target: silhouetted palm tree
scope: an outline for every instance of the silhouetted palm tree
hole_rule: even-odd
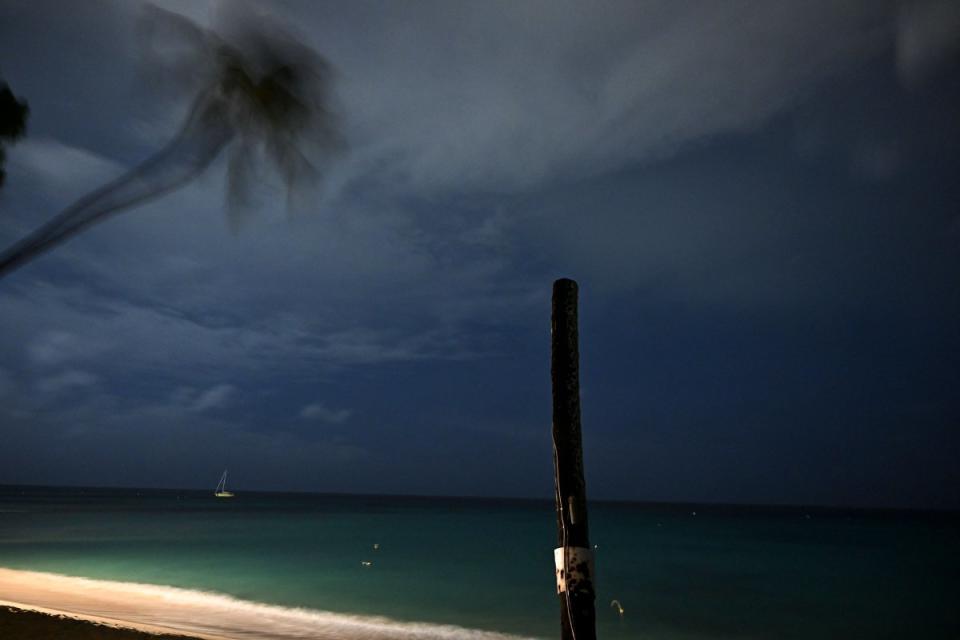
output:
[[[237,21],[230,41],[199,27],[183,17],[151,6],[147,22],[149,37],[175,37],[176,64],[172,70],[179,81],[200,85],[186,119],[176,136],[166,147],[120,178],[84,196],[31,234],[0,255],[0,277],[61,242],[113,214],[176,189],[198,176],[227,146],[232,144],[228,160],[228,204],[234,213],[245,198],[258,159],[265,157],[274,162],[290,191],[300,183],[316,179],[317,171],[309,149],[323,157],[340,146],[330,107],[330,68],[322,57],[264,19]]]
[[[26,123],[29,113],[29,108],[26,102],[20,100],[15,96],[6,83],[0,80],[0,188],[4,183],[6,174],[4,170],[5,152],[4,145],[14,142],[23,136],[26,131]]]

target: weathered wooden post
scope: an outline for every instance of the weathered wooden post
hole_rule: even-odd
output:
[[[558,547],[554,552],[558,592],[561,610],[562,640],[596,640],[592,552],[589,544],[586,495],[584,478],[581,433],[578,358],[577,283],[569,279],[558,279],[553,285],[552,330],[553,447],[556,507],[558,530]]]

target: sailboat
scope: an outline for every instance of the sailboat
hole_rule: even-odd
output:
[[[222,475],[215,492],[215,497],[222,498],[228,498],[235,497],[233,493],[226,490],[225,484],[227,476],[227,470],[225,470]]]

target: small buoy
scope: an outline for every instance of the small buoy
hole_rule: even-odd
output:
[[[698,514],[695,512],[696,511],[692,512],[692,516],[696,516]]]
[[[598,544],[594,544],[593,547],[594,550],[596,550],[600,547],[599,546]]]
[[[379,543],[374,543],[373,545],[373,549],[375,550],[379,550],[380,546]]]
[[[372,563],[373,562],[364,560],[365,561],[361,561],[362,566],[367,567],[373,566],[372,565]]]
[[[619,616],[622,618],[624,614],[624,609],[619,601],[615,599],[611,601],[610,607],[617,609]]]

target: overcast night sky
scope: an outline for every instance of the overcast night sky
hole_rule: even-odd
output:
[[[954,2],[525,2],[273,2],[247,7],[285,25],[326,58],[335,70],[336,107],[346,145],[306,203],[289,212],[278,177],[267,173],[255,192],[256,212],[234,232],[227,219],[222,158],[190,186],[104,222],[0,280],[0,483],[211,488],[227,466],[235,489],[537,497],[552,496],[549,354],[550,289],[556,277],[580,282],[583,421],[588,495],[608,499],[960,508],[960,82],[960,6]],[[0,1],[0,76],[31,107],[27,137],[7,149],[7,180],[0,193],[0,247],[9,245],[87,192],[138,164],[174,136],[191,100],[155,78],[142,42],[144,5],[131,1]],[[185,0],[159,4],[215,31],[223,7]]]

